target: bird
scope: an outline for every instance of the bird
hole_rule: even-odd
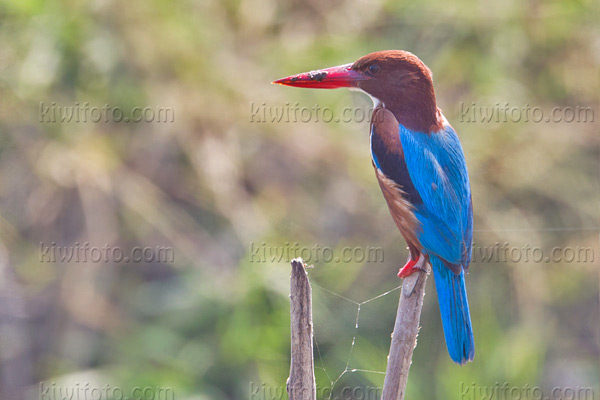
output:
[[[426,261],[432,266],[446,345],[451,359],[460,366],[474,359],[475,348],[465,281],[471,259],[473,236],[473,211],[471,191],[465,156],[457,134],[437,106],[431,70],[414,54],[403,50],[387,50],[367,54],[353,63],[302,73],[277,80],[271,83],[295,87],[321,89],[347,88],[364,92],[372,98],[374,104],[370,127],[370,146],[372,162],[378,182],[394,222],[407,244],[409,251],[408,260],[398,273],[399,278],[405,278],[416,271],[424,269]]]

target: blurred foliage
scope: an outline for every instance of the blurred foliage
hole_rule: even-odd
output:
[[[399,286],[394,274],[406,258],[405,245],[394,226],[373,175],[368,146],[368,123],[251,123],[252,106],[321,105],[339,114],[344,107],[369,107],[367,96],[345,91],[304,91],[270,85],[271,80],[298,72],[350,62],[371,51],[392,48],[409,50],[421,57],[434,73],[439,104],[461,137],[471,175],[477,247],[509,242],[514,247],[592,247],[596,259],[585,262],[473,262],[467,281],[477,348],[475,362],[463,367],[453,365],[446,353],[432,280],[428,287],[420,334],[408,384],[408,399],[459,399],[465,386],[492,387],[507,381],[511,386],[592,387],[600,398],[599,217],[598,144],[600,39],[598,3],[590,0],[551,1],[415,2],[384,0],[314,1],[226,0],[118,2],[113,0],[73,1],[3,0],[0,4],[0,369],[2,399],[38,399],[38,382],[96,382],[101,385],[173,387],[177,399],[264,399],[254,388],[284,388],[289,362],[288,261],[257,260],[252,246],[318,245],[340,251],[344,246],[381,247],[385,255],[383,262],[317,262],[310,274],[314,284],[317,384],[325,388],[346,368],[384,372],[398,291],[362,305],[356,330],[357,305],[329,292],[361,302]],[[68,246],[86,241],[97,246],[173,246],[174,263],[40,263],[39,242]],[[537,106],[549,113],[553,107],[593,107],[596,123],[461,123],[461,103],[483,105]],[[42,105],[70,106],[87,103],[100,107],[107,103],[128,113],[135,107],[170,107],[175,111],[172,123],[50,123],[40,120]],[[334,387],[382,387],[383,374],[357,371],[344,373]]]

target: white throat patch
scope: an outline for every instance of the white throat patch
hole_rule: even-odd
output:
[[[373,102],[374,108],[377,108],[380,104],[384,106],[385,106],[379,99],[375,97],[361,89],[359,88],[353,87],[348,89],[351,89],[349,90],[361,92],[369,96]]]

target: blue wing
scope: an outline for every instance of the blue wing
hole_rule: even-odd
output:
[[[464,154],[458,138],[452,127],[446,123],[441,131],[428,134],[409,130],[399,124],[399,134],[406,164],[412,182],[423,202],[417,205],[415,213],[422,226],[419,239],[425,251],[431,255],[436,255],[443,259],[448,267],[458,273],[462,267],[467,269],[471,258],[472,236],[472,208],[470,187]]]

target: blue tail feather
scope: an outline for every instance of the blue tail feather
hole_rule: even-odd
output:
[[[446,267],[441,259],[435,256],[431,256],[430,261],[433,271],[440,309],[445,339],[450,356],[453,361],[459,364],[463,364],[468,361],[472,361],[474,356],[474,342],[464,278],[464,270],[459,274],[453,273],[450,269]]]

